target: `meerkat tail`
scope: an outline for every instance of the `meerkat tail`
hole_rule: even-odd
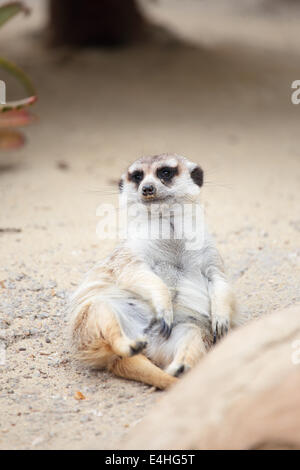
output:
[[[110,365],[109,370],[116,375],[124,378],[138,381],[155,387],[159,389],[165,389],[175,383],[178,379],[170,375],[155,365],[145,356],[140,354],[131,357],[119,358]]]

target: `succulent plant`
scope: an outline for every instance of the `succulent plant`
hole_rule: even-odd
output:
[[[0,58],[0,71],[1,73],[1,68],[6,70],[20,81],[26,91],[27,97],[21,100],[4,103],[0,103],[0,150],[9,149],[15,149],[21,147],[25,141],[24,135],[18,130],[16,128],[30,124],[34,119],[34,117],[26,108],[37,100],[36,92],[31,80],[17,65],[1,57]],[[0,6],[0,28],[8,21],[17,14],[21,12],[27,14],[30,12],[22,2],[11,2]]]

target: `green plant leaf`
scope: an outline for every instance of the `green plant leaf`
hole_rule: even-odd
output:
[[[33,84],[31,80],[23,70],[21,69],[15,64],[1,57],[0,58],[0,67],[5,69],[14,76],[22,83],[29,95],[36,95],[36,92]]]
[[[30,10],[21,2],[11,2],[0,6],[0,27],[11,18],[20,12],[25,12],[23,13],[28,14]]]
[[[34,103],[37,99],[37,98],[34,86],[32,82],[25,72],[13,63],[1,57],[0,58],[0,67],[4,68],[17,78],[23,85],[25,89],[30,96],[26,98],[19,100],[6,103],[0,106],[0,113],[13,110],[17,110],[30,105]]]
[[[37,100],[35,89],[32,82],[25,72],[12,62],[0,57],[0,67],[5,69],[22,83],[26,91],[29,96],[24,99],[10,102],[0,105],[0,150],[18,149],[24,145],[25,141],[25,137],[22,133],[10,128],[13,127],[23,126],[31,123],[36,118],[26,110],[21,109],[30,105]],[[29,13],[29,9],[21,2],[11,2],[0,6],[0,27],[14,16],[20,12]]]
[[[10,150],[17,149],[23,146],[25,142],[25,138],[23,134],[17,131],[13,130],[4,129],[0,129],[0,150]]]

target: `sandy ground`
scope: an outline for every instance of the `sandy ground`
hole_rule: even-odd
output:
[[[96,235],[96,208],[102,202],[116,202],[116,189],[113,183],[127,164],[141,155],[167,151],[181,153],[202,165],[207,176],[203,196],[207,216],[235,288],[241,309],[246,314],[257,316],[300,300],[299,285],[299,257],[300,107],[291,104],[291,82],[299,78],[299,12],[285,13],[257,8],[248,2],[239,2],[239,9],[223,8],[217,11],[216,2],[174,1],[151,4],[151,15],[171,27],[190,43],[166,42],[118,50],[91,50],[81,51],[47,50],[39,36],[44,17],[43,10],[36,8],[30,19],[18,18],[1,31],[0,53],[14,60],[31,74],[38,88],[40,102],[34,109],[40,121],[27,129],[28,143],[21,151],[0,154],[0,188],[1,200],[0,223],[0,345],[6,352],[6,361],[0,368],[0,448],[18,449],[97,448],[114,447],[160,398],[162,393],[150,393],[147,386],[115,378],[105,372],[87,370],[71,359],[65,339],[67,296],[75,287],[86,270],[107,253],[113,243],[99,240]],[[74,397],[76,391],[82,392],[87,399],[78,402]]]

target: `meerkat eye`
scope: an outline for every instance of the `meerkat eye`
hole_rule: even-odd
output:
[[[144,176],[144,175],[143,171],[142,171],[136,170],[138,171],[135,171],[131,174],[129,174],[129,179],[134,182],[137,183],[141,182]]]
[[[157,176],[161,179],[165,181],[170,181],[173,177],[178,171],[177,167],[173,168],[174,167],[164,167],[157,170]]]

